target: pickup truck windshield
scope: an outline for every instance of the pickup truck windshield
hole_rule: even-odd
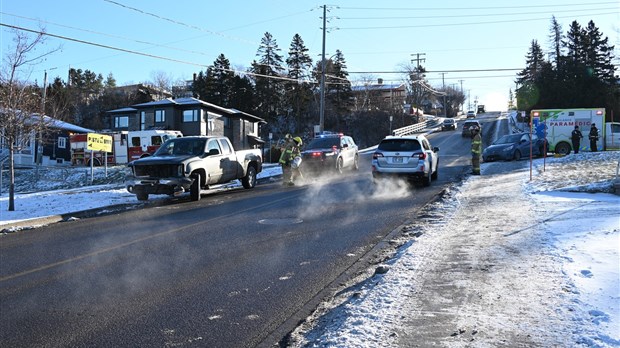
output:
[[[206,139],[180,138],[175,138],[169,140],[160,147],[155,154],[155,156],[178,155],[190,155],[197,156],[202,155],[205,151]]]

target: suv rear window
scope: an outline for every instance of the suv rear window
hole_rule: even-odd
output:
[[[395,151],[408,152],[420,150],[421,148],[419,141],[411,139],[385,139],[379,144],[378,149],[384,151]]]

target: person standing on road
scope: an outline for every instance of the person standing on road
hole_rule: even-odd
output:
[[[574,152],[575,155],[579,152],[580,142],[580,141],[583,137],[578,125],[575,125],[574,129],[571,134],[571,139]]]
[[[475,126],[472,129],[472,133],[473,135],[471,147],[472,161],[472,175],[480,175],[480,158],[482,150],[482,142],[479,127]]]
[[[300,155],[300,148],[302,144],[302,141],[300,137],[291,138],[287,133],[285,146],[282,151],[279,162],[282,168],[283,180],[283,186],[294,186],[293,179],[293,170],[291,166],[292,162],[296,157]]]
[[[599,133],[597,128],[595,124],[592,124],[589,134],[590,146],[590,151],[592,152],[596,152],[597,150],[597,142],[599,137]]]

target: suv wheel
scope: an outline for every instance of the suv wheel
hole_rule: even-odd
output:
[[[352,170],[356,171],[359,170],[359,155],[356,154],[354,158],[353,167],[352,165]]]
[[[336,171],[340,174],[344,173],[343,172],[343,160],[342,158],[338,158],[336,162]]]
[[[423,182],[423,186],[427,187],[431,185],[432,179],[432,168],[429,168],[429,170],[428,174],[425,178]]]

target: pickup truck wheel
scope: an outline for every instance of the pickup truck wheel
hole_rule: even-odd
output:
[[[246,176],[242,178],[242,184],[245,189],[250,189],[255,187],[257,179],[256,178],[257,174],[255,168],[252,166],[248,166],[247,172]]]
[[[200,200],[201,197],[200,192],[200,179],[201,179],[199,174],[195,174],[194,176],[194,180],[191,185],[190,188],[190,197],[192,201],[196,201]]]
[[[149,197],[148,193],[145,193],[141,192],[136,194],[138,200],[141,201],[147,201],[148,199],[148,195]]]

